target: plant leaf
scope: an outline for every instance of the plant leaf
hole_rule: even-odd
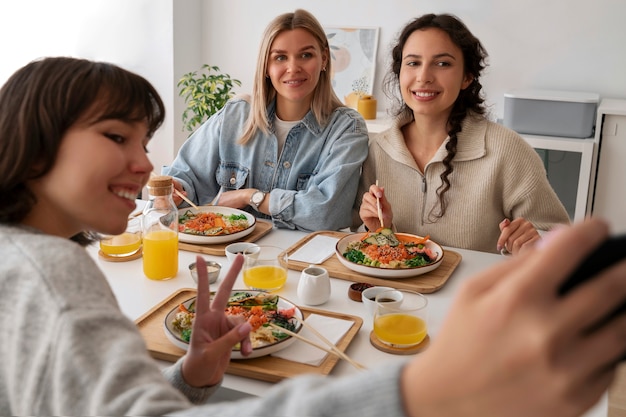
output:
[[[221,109],[234,94],[232,90],[234,85],[241,86],[241,81],[236,79],[231,78],[229,74],[221,73],[219,67],[205,64],[201,66],[202,71],[195,71],[184,74],[177,83],[179,90],[179,94],[184,100],[187,105],[186,109],[182,112],[183,130],[192,131],[210,117]]]

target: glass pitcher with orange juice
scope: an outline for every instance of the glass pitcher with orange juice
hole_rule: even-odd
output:
[[[149,200],[144,209],[142,219],[143,241],[143,269],[146,277],[156,280],[164,280],[176,277],[178,270],[178,210],[172,198],[173,184],[171,176],[153,176],[148,183]]]

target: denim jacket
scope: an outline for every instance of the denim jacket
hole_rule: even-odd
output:
[[[164,168],[163,173],[174,177],[181,182],[189,198],[197,204],[206,204],[216,195],[220,187],[225,187],[225,191],[244,188],[254,188],[269,193],[269,208],[274,226],[307,231],[334,230],[349,227],[351,222],[351,211],[356,195],[362,164],[368,153],[368,138],[366,124],[360,115],[352,109],[345,107],[336,108],[326,126],[320,126],[311,111],[288,133],[282,152],[278,156],[278,140],[273,133],[268,135],[259,131],[245,146],[237,143],[249,114],[249,102],[236,98],[231,100],[218,112],[197,129],[183,145],[171,166]],[[272,132],[275,113],[275,102],[267,108]],[[249,211],[260,217],[268,217],[247,207]]]

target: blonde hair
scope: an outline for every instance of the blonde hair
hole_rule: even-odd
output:
[[[249,116],[239,143],[244,144],[251,140],[258,130],[270,134],[270,123],[267,116],[267,107],[275,98],[277,93],[266,73],[272,43],[279,34],[285,31],[301,28],[309,32],[317,41],[321,49],[328,57],[325,70],[321,72],[311,103],[311,109],[316,119],[320,125],[325,125],[334,110],[343,105],[334,92],[330,79],[331,69],[330,49],[326,35],[321,25],[315,17],[307,11],[299,8],[295,12],[282,14],[275,18],[267,27],[264,32],[259,52],[253,86]]]

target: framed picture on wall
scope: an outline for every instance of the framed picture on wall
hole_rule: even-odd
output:
[[[374,80],[379,31],[379,27],[345,27],[323,26],[329,42],[332,65],[332,72],[331,77],[334,89],[338,97],[345,102],[345,97],[352,92],[359,92],[363,94],[372,94]]]

